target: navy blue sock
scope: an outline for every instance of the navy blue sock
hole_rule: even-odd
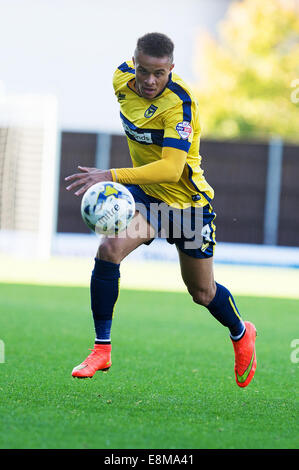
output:
[[[217,283],[216,284],[216,293],[214,298],[207,307],[211,314],[223,325],[229,328],[232,339],[236,340],[240,339],[243,335],[245,331],[245,326],[240,314],[234,301],[232,294],[223,286]]]
[[[120,265],[95,258],[95,265],[92,273],[90,287],[91,301],[91,305],[93,316],[96,335],[95,343],[99,344],[103,343],[108,345],[111,341],[111,329],[114,307],[119,294]]]

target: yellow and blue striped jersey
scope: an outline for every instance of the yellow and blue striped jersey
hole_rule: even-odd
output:
[[[152,100],[141,97],[134,88],[135,78],[135,69],[132,61],[127,61],[120,65],[115,72],[113,78],[113,85],[120,107],[120,117],[126,134],[133,167],[138,167],[161,159],[162,147],[168,147],[182,150],[187,152],[187,158],[180,180],[174,183],[144,184],[140,185],[144,192],[172,206],[186,207],[191,206],[205,206],[214,196],[214,192],[211,186],[206,181],[201,168],[201,157],[199,153],[200,139],[200,125],[198,104],[189,87],[182,81],[178,75],[171,73],[167,84],[163,91]]]

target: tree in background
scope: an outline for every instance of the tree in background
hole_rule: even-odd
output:
[[[297,0],[242,0],[244,1],[231,3],[226,19],[219,26],[219,39],[216,40],[206,33],[199,37],[200,45],[196,60],[196,66],[200,75],[200,82],[195,88],[200,106],[203,135],[212,138],[247,138],[264,139],[273,136],[281,136],[284,140],[299,141],[299,4]]]

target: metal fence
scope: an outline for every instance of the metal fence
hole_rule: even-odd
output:
[[[269,142],[222,141],[202,140],[201,145],[202,165],[207,181],[216,189],[213,204],[216,213],[217,237],[218,242],[229,242],[292,246],[299,246],[299,146],[285,144],[278,139],[274,139]],[[72,233],[87,233],[88,231],[80,217],[80,200],[65,190],[64,176],[75,172],[78,165],[95,166],[103,169],[119,167],[131,167],[131,161],[125,136],[90,133],[61,132],[60,182],[57,232]]]

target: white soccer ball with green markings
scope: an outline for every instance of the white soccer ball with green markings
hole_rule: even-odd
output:
[[[104,235],[112,235],[124,231],[134,216],[135,212],[135,202],[131,193],[124,185],[113,182],[101,182],[95,184],[88,189],[83,196],[81,204],[81,213],[83,220],[90,229],[96,233]]]

